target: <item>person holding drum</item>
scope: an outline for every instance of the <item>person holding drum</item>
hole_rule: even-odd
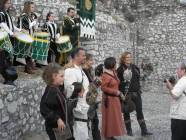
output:
[[[34,2],[28,1],[24,3],[24,7],[21,15],[18,20],[18,27],[20,27],[22,29],[26,30],[26,32],[27,32],[32,36],[35,30],[38,26],[37,17],[35,13],[34,14],[35,6]],[[25,71],[23,71],[29,74],[31,74],[35,73],[32,71],[35,70],[35,65],[31,57],[32,49],[31,50],[31,45],[26,49],[30,49],[26,51],[27,54],[22,55],[22,57],[26,56],[25,57],[26,60]],[[16,61],[17,61],[21,62],[19,60],[24,58],[20,58],[17,55]]]
[[[54,21],[54,14],[53,12],[49,12],[46,17],[46,22],[43,26],[43,31],[46,32],[50,33],[50,44],[48,54],[48,58],[47,60],[49,64],[50,62],[54,61],[54,56],[55,58],[55,62],[58,62],[60,54],[59,53],[57,50],[57,47],[55,42],[57,41],[60,36],[60,35],[57,25]]]
[[[12,62],[11,57],[13,54],[13,49],[12,45],[14,45],[14,41],[15,31],[21,31],[21,29],[17,28],[13,23],[12,18],[9,12],[11,5],[11,0],[1,0],[0,3],[0,29],[1,27],[0,34],[1,43],[0,46],[0,72],[3,76],[5,80],[4,84],[13,84],[13,81],[17,79],[17,75],[16,70],[13,66],[12,68]],[[13,79],[10,77],[14,77]]]
[[[80,29],[80,22],[79,18],[76,18],[76,13],[74,8],[70,7],[67,10],[67,14],[68,15],[64,16],[63,27],[63,35],[68,35],[70,36],[70,40],[73,47],[74,48],[78,46],[78,38],[79,34],[78,33]]]
[[[14,24],[11,16],[9,12],[9,10],[11,6],[11,0],[1,0],[0,3],[0,27],[2,28],[12,37],[15,35],[15,31],[19,31],[20,33],[21,29],[17,28]],[[10,38],[12,42],[13,38],[12,38]]]
[[[34,12],[35,10],[35,6],[34,2],[28,1],[27,0],[24,4],[24,7],[21,15],[18,20],[18,27],[19,27],[26,30],[30,35],[34,35],[33,34],[36,28],[37,29],[38,27],[37,16]]]
[[[64,64],[66,64],[68,59],[69,59],[70,55],[70,54],[75,48],[79,46],[79,36],[80,24],[80,20],[78,16],[77,16],[74,8],[73,7],[69,7],[67,10],[67,15],[64,16],[64,19],[62,24],[62,28],[63,32],[62,31],[63,36],[69,36],[72,47],[71,51],[65,52],[65,53],[62,51],[61,57],[59,61],[62,61],[59,63]]]

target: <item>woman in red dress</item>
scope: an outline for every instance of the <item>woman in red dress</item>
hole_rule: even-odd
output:
[[[107,140],[115,140],[115,136],[122,136],[126,134],[126,132],[124,124],[122,117],[121,107],[120,98],[120,94],[121,94],[118,88],[119,86],[119,80],[115,73],[116,69],[116,62],[115,58],[111,57],[108,57],[104,62],[105,69],[106,69],[102,76],[102,81],[101,88],[103,92],[102,105],[102,133],[103,137]]]

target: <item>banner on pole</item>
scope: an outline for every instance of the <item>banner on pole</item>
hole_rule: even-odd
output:
[[[80,27],[80,38],[95,39],[95,31],[96,33],[95,26],[95,18],[96,4],[96,0],[77,0],[77,13],[80,17],[80,22],[81,20]]]

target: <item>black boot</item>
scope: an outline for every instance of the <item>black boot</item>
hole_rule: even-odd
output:
[[[125,121],[125,125],[127,130],[127,135],[129,136],[133,136],[131,125],[131,121],[127,121],[126,123]]]
[[[117,138],[113,137],[111,137],[111,140],[117,140]]]
[[[11,66],[7,68],[2,71],[1,73],[4,79],[5,79],[4,84],[13,85],[15,85],[14,82],[18,77],[18,75],[16,69],[12,66]]]
[[[144,120],[140,121],[142,120],[138,121],[139,124],[141,129],[141,136],[148,136],[154,134],[148,131]]]

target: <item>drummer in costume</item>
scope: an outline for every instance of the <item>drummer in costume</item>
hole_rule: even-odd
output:
[[[71,44],[73,45],[73,48],[78,47],[78,39],[80,27],[80,22],[79,18],[76,18],[76,16],[75,9],[71,7],[67,9],[67,14],[68,15],[64,16],[63,27],[63,35],[69,35],[70,37]]]
[[[9,35],[11,42],[9,47],[11,48],[14,43],[14,39],[15,31],[21,31],[21,29],[17,28],[13,23],[12,18],[9,12],[9,10],[11,6],[11,0],[1,0],[0,3],[0,28],[6,31]],[[17,75],[16,70],[12,67],[11,54],[12,56],[11,52],[7,52],[6,50],[0,48],[0,73],[2,74],[5,79],[5,84],[13,84],[13,81],[18,77],[15,75]],[[9,75],[13,75],[11,76],[13,77],[17,77],[15,78],[11,80],[10,78],[7,82],[7,75],[9,78]]]
[[[37,27],[38,25],[37,21],[37,17],[35,13],[34,14],[35,6],[34,2],[28,1],[24,3],[24,8],[22,13],[18,20],[18,27],[20,27],[20,28],[25,30],[31,35],[33,35],[34,31]],[[24,59],[26,59],[25,72],[29,74],[33,74],[34,73],[33,70],[36,70],[35,65],[31,57],[29,55],[32,53],[30,51],[30,54],[28,54],[28,56]],[[31,49],[29,50],[31,51]]]
[[[60,54],[59,53],[57,50],[57,48],[56,43],[55,43],[58,38],[60,37],[59,30],[56,23],[54,21],[54,14],[53,12],[49,12],[46,17],[46,22],[43,26],[43,31],[46,32],[50,33],[50,48],[48,52],[48,63],[52,62],[54,59],[54,55],[55,57],[55,62],[58,62]]]
[[[74,8],[71,7],[67,9],[67,15],[65,16],[64,17],[62,28],[63,32],[63,35],[68,35],[70,37],[70,41],[73,47],[73,49],[72,50],[77,47],[78,47],[79,43],[79,37],[80,23],[80,19],[78,18],[77,17],[76,13]],[[66,57],[70,56],[69,55],[68,53],[67,56],[63,56]],[[64,58],[65,61],[68,58]]]

